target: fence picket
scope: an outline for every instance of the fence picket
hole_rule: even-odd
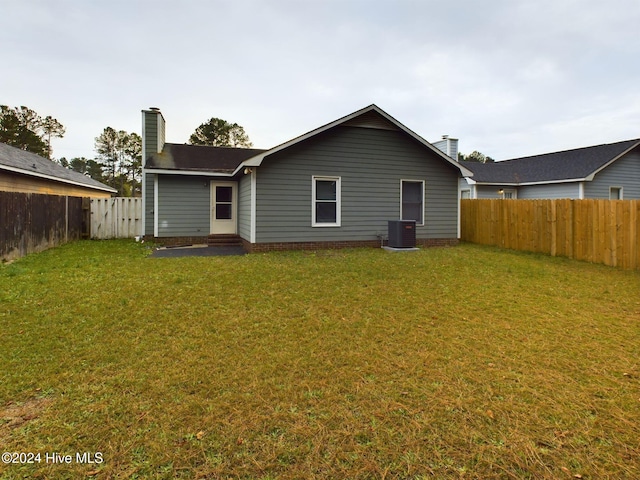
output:
[[[513,249],[545,253],[630,269],[640,269],[640,200],[527,200],[463,199],[461,203],[461,240]]]
[[[114,197],[110,198],[91,198],[91,216],[92,220],[91,233],[91,238],[96,239],[127,238],[132,238],[136,236],[142,235],[142,199],[130,197]]]

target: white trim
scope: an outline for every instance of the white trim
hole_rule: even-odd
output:
[[[626,150],[603,165],[591,173],[585,180],[592,181],[596,174],[597,174],[604,169],[622,157],[628,154],[632,150],[640,145],[640,141],[639,141]]]
[[[158,213],[159,205],[159,190],[158,192],[159,184],[159,175],[154,175],[154,206],[153,210],[154,218],[154,237],[159,237],[159,211]]]
[[[584,199],[584,182],[579,182],[578,185],[578,199]]]
[[[312,205],[311,203],[312,210],[312,227],[341,227],[341,176],[320,176],[312,175]],[[316,181],[336,181],[336,223],[320,223],[316,222]]]
[[[146,176],[143,170],[141,181],[142,209],[141,224],[142,236],[146,235],[146,180]]]
[[[251,172],[250,185],[251,196],[250,203],[250,243],[256,243],[256,220],[257,204],[256,200],[257,188],[257,168],[254,167]]]
[[[426,201],[425,203],[426,191],[425,180],[415,179],[400,179],[400,202],[399,218],[404,221],[402,208],[403,202],[403,182],[420,183],[422,184],[422,213],[421,215],[422,219],[421,223],[416,222],[416,226],[425,226]]]
[[[584,181],[592,181],[588,178],[571,178],[573,179],[553,180],[547,181],[525,182],[518,183],[508,182],[474,182],[478,185],[485,186],[510,186],[514,187],[527,186],[544,185],[551,184],[574,183]]]
[[[461,195],[462,194],[458,195],[457,210],[457,239],[459,240],[461,237]]]
[[[58,182],[78,186],[89,189],[104,191],[111,193],[117,193],[117,190],[110,187],[101,187],[88,184],[72,180],[65,179],[58,177],[54,176],[31,171],[15,167],[4,165],[0,165],[0,170],[4,170],[29,176],[41,178]]]
[[[237,208],[238,206],[237,196],[238,186],[237,182],[221,181],[210,181],[210,234],[237,234],[238,228]],[[231,206],[231,219],[227,219],[215,220],[215,209],[216,205],[215,196],[215,188],[218,186],[231,187],[232,191]],[[214,231],[217,224],[220,227],[224,230],[226,226],[229,229],[224,231]]]
[[[501,199],[513,199],[513,200],[517,199],[517,189],[513,188],[504,188],[499,190],[499,193],[501,197]],[[505,194],[507,193],[511,193],[513,195],[510,197],[506,197]]]
[[[375,105],[371,105],[302,135],[246,160],[239,165],[234,172],[234,174],[240,171],[246,167],[260,166],[264,158],[275,153],[312,137],[370,111],[374,111],[404,132],[435,153],[445,161],[458,169],[464,177],[469,177],[473,176],[473,172],[464,167],[445,153],[431,144],[423,138],[402,124],[394,118]]]
[[[623,186],[610,186],[609,189],[609,199],[612,200],[623,200],[624,196],[623,195],[623,190],[624,190]],[[613,199],[611,195],[613,189],[617,189],[619,192],[619,198],[617,199]]]

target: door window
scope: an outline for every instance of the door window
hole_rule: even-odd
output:
[[[231,186],[216,186],[215,199],[215,218],[218,220],[232,220],[232,199],[233,191]]]

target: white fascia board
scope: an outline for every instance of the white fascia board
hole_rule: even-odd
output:
[[[552,184],[571,183],[587,181],[591,181],[593,179],[591,176],[584,178],[579,178],[556,180],[547,181],[529,182],[516,183],[500,182],[473,182],[478,185],[491,186],[511,186],[515,187],[524,186],[543,185]]]
[[[293,139],[269,150],[246,160],[240,164],[234,172],[235,174],[245,167],[249,167],[260,166],[265,157],[271,155],[321,133],[370,111],[374,111],[396,126],[401,130],[431,150],[447,162],[459,169],[464,178],[473,176],[473,172],[464,167],[428,142],[423,138],[402,124],[394,118],[375,105],[371,105],[364,108]]]
[[[182,170],[160,169],[144,169],[144,173],[161,174],[167,175],[190,176],[199,176],[222,177],[233,177],[235,173],[219,173],[207,171],[188,171]]]
[[[640,141],[639,141],[633,145],[629,148],[603,165],[587,176],[584,180],[588,181],[592,181],[596,174],[603,170],[619,159],[621,158],[640,145]]]
[[[0,165],[0,170],[4,170],[22,174],[33,177],[43,178],[44,179],[73,185],[80,186],[84,188],[105,191],[111,193],[117,193],[117,190],[110,187],[103,187],[95,186],[71,180],[61,178],[36,172],[31,171],[9,166],[4,165]]]
[[[476,185],[481,186],[512,186],[516,187],[522,185],[522,184],[515,183],[495,182],[483,182],[476,181],[472,182]]]

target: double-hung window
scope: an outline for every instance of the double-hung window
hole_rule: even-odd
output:
[[[340,226],[341,220],[341,177],[312,176],[312,227],[323,227]]]
[[[424,225],[424,181],[402,180],[401,183],[401,207],[400,218],[403,220],[415,220],[416,225]]]

